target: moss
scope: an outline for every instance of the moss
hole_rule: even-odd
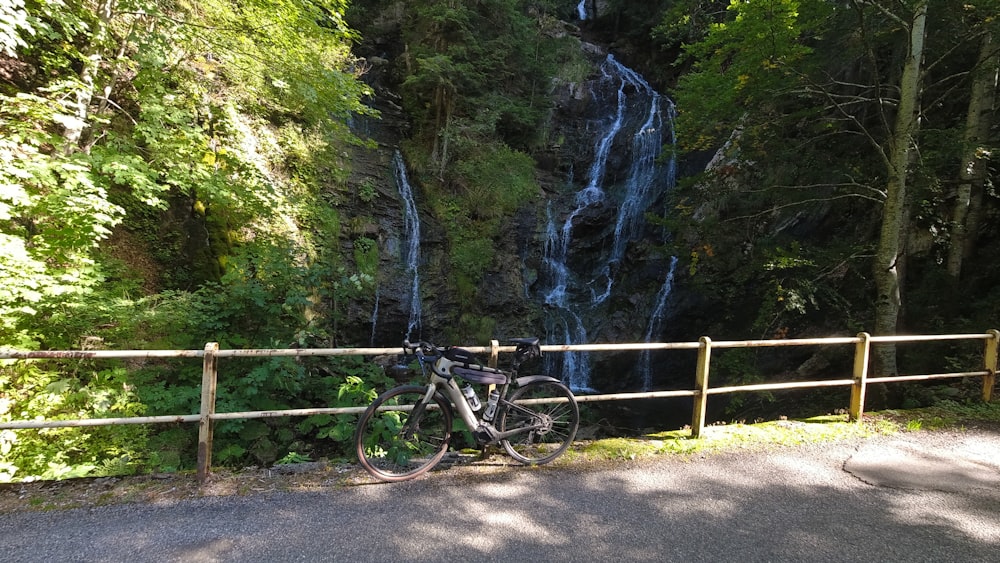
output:
[[[622,438],[610,438],[592,442],[582,449],[582,453],[589,457],[596,457],[602,459],[623,459],[632,460],[654,454],[658,451],[656,445],[646,442]]]

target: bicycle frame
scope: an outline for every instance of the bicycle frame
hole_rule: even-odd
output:
[[[403,342],[404,354],[415,354],[427,383],[419,385],[401,384],[380,394],[361,416],[355,435],[355,446],[358,458],[365,470],[380,480],[392,482],[414,478],[433,468],[448,452],[456,411],[479,448],[499,444],[512,458],[525,465],[543,465],[559,457],[571,444],[579,425],[579,410],[571,390],[554,378],[542,375],[518,377],[518,370],[523,362],[540,354],[537,337],[510,339],[517,345],[511,369],[503,370],[485,366],[469,351],[458,347],[442,348],[427,342]],[[478,413],[470,406],[478,404],[465,383],[493,386],[485,411]],[[567,403],[569,404],[535,409],[535,403]],[[383,413],[396,410],[410,412],[406,414]]]
[[[451,372],[452,367],[460,364],[442,356],[431,359],[418,355],[422,370],[426,371],[426,363],[432,363],[427,389],[422,402],[425,407],[433,401],[434,394],[439,391],[448,398],[461,419],[478,440],[488,445],[519,434],[543,428],[544,424],[525,426],[502,432],[498,431],[491,422],[481,420],[468,402]],[[516,372],[501,371],[508,380],[499,386],[500,397],[497,408],[512,409],[520,408],[507,400],[509,387],[512,381],[519,387],[538,381],[546,381],[559,382],[555,378],[539,375],[516,377]]]

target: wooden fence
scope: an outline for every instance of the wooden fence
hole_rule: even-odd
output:
[[[903,336],[871,336],[865,332],[853,337],[773,340],[715,341],[703,336],[698,342],[565,345],[543,345],[542,352],[593,352],[679,350],[697,350],[695,388],[688,390],[676,390],[585,395],[577,396],[579,402],[675,397],[692,397],[694,405],[691,426],[693,437],[699,437],[705,427],[708,397],[721,394],[839,386],[851,387],[849,416],[851,420],[859,421],[864,410],[866,389],[871,384],[976,377],[982,378],[982,400],[991,401],[996,379],[1000,331],[991,330],[981,334],[921,335]],[[259,349],[219,349],[218,343],[207,343],[203,350],[104,351],[98,350],[60,351],[24,351],[0,349],[0,359],[30,360],[35,359],[75,359],[202,358],[203,366],[200,413],[126,418],[97,418],[78,420],[28,420],[0,422],[0,429],[19,429],[189,422],[199,422],[198,479],[203,482],[211,472],[213,424],[217,420],[244,419],[323,414],[361,414],[366,407],[298,409],[217,413],[216,395],[219,360],[225,358],[295,356],[376,356],[401,353],[399,348]],[[809,381],[782,382],[719,387],[709,387],[712,351],[721,349],[810,346],[854,346],[853,372],[849,378]],[[868,377],[870,352],[873,344],[893,344],[960,340],[984,341],[981,369],[959,372],[881,377]],[[514,346],[502,346],[495,340],[487,347],[467,347],[470,351],[489,354],[491,366],[496,366],[499,354],[514,352]]]

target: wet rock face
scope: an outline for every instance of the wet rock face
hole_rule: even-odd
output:
[[[565,84],[556,89],[556,108],[551,126],[558,143],[548,148],[545,170],[553,180],[546,183],[548,240],[537,280],[532,287],[541,300],[549,303],[548,330],[581,342],[643,342],[656,297],[668,271],[670,260],[656,248],[663,243],[663,231],[646,227],[644,217],[646,212],[663,213],[663,196],[670,185],[666,168],[649,166],[669,139],[668,100],[661,97],[639,76],[596,48],[589,50],[595,69],[588,80],[580,84]],[[590,366],[590,386],[602,390],[635,389],[637,354],[596,353],[564,364],[562,369],[576,369],[584,363]],[[654,136],[654,143],[642,146],[642,131]]]
[[[496,339],[535,335],[547,339],[545,295],[553,283],[545,263],[547,228],[550,217],[561,227],[570,215],[571,240],[566,262],[577,288],[571,300],[587,302],[613,278],[614,290],[600,307],[578,309],[590,342],[642,342],[653,300],[662,283],[667,259],[655,250],[662,234],[644,229],[626,246],[621,259],[609,264],[616,223],[633,159],[632,135],[620,135],[612,139],[604,166],[601,197],[580,208],[576,195],[585,185],[595,157],[597,136],[608,120],[608,104],[617,100],[619,84],[603,79],[601,66],[607,58],[600,48],[590,47],[594,68],[590,82],[555,87],[550,142],[535,153],[543,196],[528,202],[506,222],[494,242],[494,260],[475,290],[476,303],[460,302],[449,274],[450,248],[443,228],[429,212],[420,185],[413,186],[421,221],[420,283],[423,314],[420,337],[444,343],[463,317],[481,320]],[[339,206],[344,216],[364,218],[343,232],[345,256],[352,256],[353,241],[362,236],[376,241],[379,249],[379,295],[354,304],[342,324],[356,345],[397,346],[407,331],[411,286],[402,261],[406,239],[402,201],[393,173],[393,155],[410,131],[401,101],[391,90],[388,70],[392,65],[392,46],[384,46],[386,63],[376,59],[372,79],[378,95],[372,104],[382,113],[380,120],[363,120],[355,124],[356,133],[375,142],[375,148],[359,147],[354,150],[349,187],[355,193],[374,190],[377,196],[367,203],[355,198],[345,207]],[[636,389],[635,354],[618,355],[593,353],[594,387],[604,390]],[[641,111],[627,113],[622,126],[635,129],[645,117]],[[657,198],[652,198],[641,211],[656,211]],[[458,344],[481,345],[472,334]],[[637,94],[635,85],[621,89],[627,95]]]

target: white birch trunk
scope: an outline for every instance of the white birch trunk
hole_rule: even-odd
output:
[[[901,290],[900,261],[902,257],[903,239],[906,231],[905,208],[908,175],[911,152],[916,148],[916,137],[919,125],[918,118],[921,79],[928,0],[921,0],[915,7],[909,31],[909,46],[900,82],[900,100],[889,145],[888,182],[879,240],[876,252],[874,277],[877,291],[875,310],[875,335],[895,335],[902,305]],[[875,366],[877,375],[892,375],[897,374],[895,346],[879,346],[874,353]]]
[[[90,42],[80,74],[81,87],[77,91],[69,108],[72,114],[63,122],[65,143],[63,150],[65,154],[70,154],[79,150],[80,146],[90,113],[90,109],[97,86],[97,78],[103,59],[102,51],[104,39],[108,32],[108,27],[113,16],[115,0],[102,0],[98,6],[97,13],[98,19],[97,26],[90,38]]]
[[[969,257],[973,249],[981,215],[982,192],[986,176],[987,163],[984,157],[984,145],[987,141],[992,121],[992,109],[995,101],[1000,65],[1000,51],[992,40],[992,36],[988,31],[982,38],[979,56],[972,75],[972,83],[963,140],[963,154],[958,174],[959,181],[952,217],[952,228],[946,271],[955,279],[960,278],[963,261]]]

